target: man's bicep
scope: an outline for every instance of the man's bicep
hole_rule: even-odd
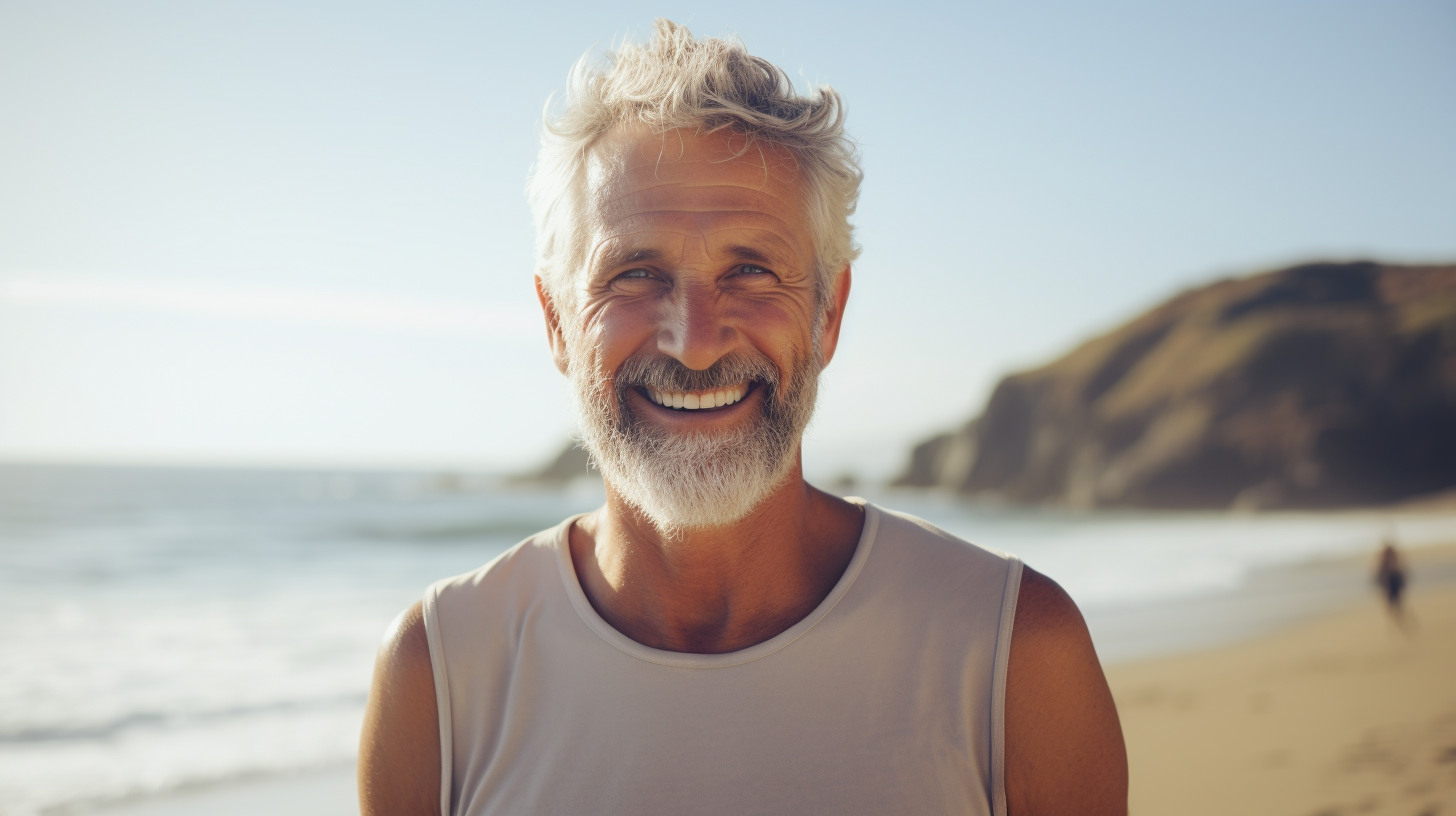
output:
[[[1047,816],[1072,812],[1092,816],[1121,816],[1126,813],[1127,789],[1126,755],[1115,706],[1084,622],[1072,599],[1054,582],[1033,570],[1025,569],[1016,613],[1007,676],[1005,724],[1005,779],[1009,816]]]
[[[362,816],[415,816],[419,814],[440,814],[441,765],[438,714],[433,675],[421,604],[417,603],[397,618],[378,653],[362,731],[358,769],[358,786]]]

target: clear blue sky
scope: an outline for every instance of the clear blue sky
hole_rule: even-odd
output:
[[[1044,360],[1185,286],[1312,257],[1456,259],[1456,6],[1449,2],[894,4],[733,3],[407,4],[224,2],[28,2],[0,1],[0,458],[251,463],[517,466],[553,452],[571,427],[563,383],[549,363],[530,286],[532,233],[522,193],[542,104],[583,50],[645,35],[652,17],[670,16],[702,35],[733,33],[805,82],[830,82],[844,93],[867,175],[857,222],[863,248],[843,339],[807,447],[811,474],[852,466],[883,473],[910,441],[971,416],[999,375]]]

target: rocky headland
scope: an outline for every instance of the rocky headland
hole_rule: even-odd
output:
[[[1456,488],[1456,265],[1403,266],[1368,262],[1308,264],[1215,283],[1184,292],[1040,368],[1007,376],[996,387],[979,417],[917,445],[896,485],[947,489],[964,495],[1018,504],[1177,509],[1242,508],[1324,508],[1386,504]]]

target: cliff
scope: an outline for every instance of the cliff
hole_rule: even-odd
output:
[[[1185,292],[1040,368],[1007,376],[997,385],[980,417],[917,445],[898,485],[942,488],[1003,501],[1076,507],[1207,508],[1317,508],[1387,503],[1456,486],[1456,266],[1399,266],[1362,262],[1310,264],[1213,284]]]

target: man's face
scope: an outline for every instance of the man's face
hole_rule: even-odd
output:
[[[586,266],[571,283],[575,304],[559,311],[558,357],[573,380],[586,443],[614,487],[662,527],[719,526],[741,518],[781,480],[796,460],[799,438],[812,410],[817,373],[834,342],[821,343],[813,242],[793,156],[780,148],[755,145],[743,152],[744,137],[725,132],[701,136],[683,130],[654,135],[642,130],[623,130],[602,141],[590,159],[583,225],[589,237]],[[830,307],[835,332],[839,309]]]

